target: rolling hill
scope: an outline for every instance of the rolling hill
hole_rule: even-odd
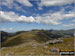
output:
[[[74,41],[73,31],[74,32],[73,30],[69,31],[71,30],[67,30],[68,33],[67,34],[65,30],[64,33],[65,33],[63,36],[63,31],[48,30],[33,30],[29,31],[22,31],[14,33],[12,33],[8,35],[7,33],[1,37],[2,39],[5,35],[7,39],[2,42],[1,43],[1,48],[2,46],[1,51],[3,55],[7,54],[7,50],[9,54],[13,54],[12,53],[15,55],[22,54],[39,54],[37,55],[42,54],[48,54],[46,55],[50,54],[48,55],[52,54],[55,55],[53,54],[57,55],[55,54],[59,55],[58,54],[56,51],[56,53],[51,51],[52,48],[56,49],[57,50],[57,49],[60,50],[74,50],[74,43],[73,45]],[[51,40],[55,41],[56,40],[57,42],[58,39],[61,40],[63,40],[63,42],[58,42],[52,44],[48,43],[49,44],[43,44],[46,43],[48,41],[53,41]],[[65,35],[70,35],[66,37],[65,36]]]

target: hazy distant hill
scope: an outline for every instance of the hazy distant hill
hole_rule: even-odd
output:
[[[75,29],[71,29],[69,30],[48,30],[51,31],[53,33],[58,34],[62,34],[66,35],[66,34],[70,35],[74,34]]]

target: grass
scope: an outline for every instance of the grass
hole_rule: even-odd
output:
[[[67,38],[63,38],[61,39],[65,42],[54,44],[51,45],[50,43],[48,46],[58,48],[56,49],[65,50],[63,51],[68,50],[66,51],[72,50],[70,51],[74,50],[74,37],[71,37]]]
[[[44,48],[44,46],[37,46],[35,49],[33,45],[32,47],[32,45],[33,43],[39,45],[37,44],[41,44],[45,41],[48,41],[48,38],[42,34],[38,35],[35,35],[38,33],[34,32],[33,33],[31,32],[25,32],[27,33],[23,33],[16,36],[10,38],[3,43],[2,42],[2,46],[4,46],[8,47],[1,50],[0,49],[0,53],[1,51],[3,56],[4,55],[7,53],[16,55],[21,54],[19,55],[24,54],[36,54],[41,55],[39,54],[47,55],[45,54],[49,55],[47,54],[51,55],[51,54],[55,55],[53,54],[58,55],[58,53],[54,53],[50,51],[51,48],[55,48],[61,50],[68,50],[66,51],[70,50],[74,50],[74,37],[63,38],[61,39],[65,42],[60,43],[52,44],[45,45],[49,47],[48,48]],[[31,42],[32,44],[30,44]],[[47,38],[47,39],[46,40],[46,38]],[[49,38],[49,40],[50,40],[50,39]]]

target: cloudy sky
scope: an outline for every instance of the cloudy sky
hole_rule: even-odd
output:
[[[20,31],[20,30],[24,30],[28,31],[26,30],[37,29],[58,29],[56,30],[61,29],[71,29],[75,28],[75,10],[74,6],[75,0],[0,0],[0,30],[11,32]]]

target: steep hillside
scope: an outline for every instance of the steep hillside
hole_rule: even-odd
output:
[[[27,31],[29,32],[22,33],[18,35],[11,37],[9,39],[2,43],[2,48],[4,46],[5,47],[18,45],[24,43],[35,41],[39,43],[42,43],[47,41],[51,39],[52,39],[52,38],[39,31],[38,32],[32,31]]]
[[[20,34],[25,32],[27,31],[19,31],[14,33],[10,33],[2,31],[0,31],[1,37],[0,39],[2,40],[0,42],[3,42],[9,39],[9,38]]]

